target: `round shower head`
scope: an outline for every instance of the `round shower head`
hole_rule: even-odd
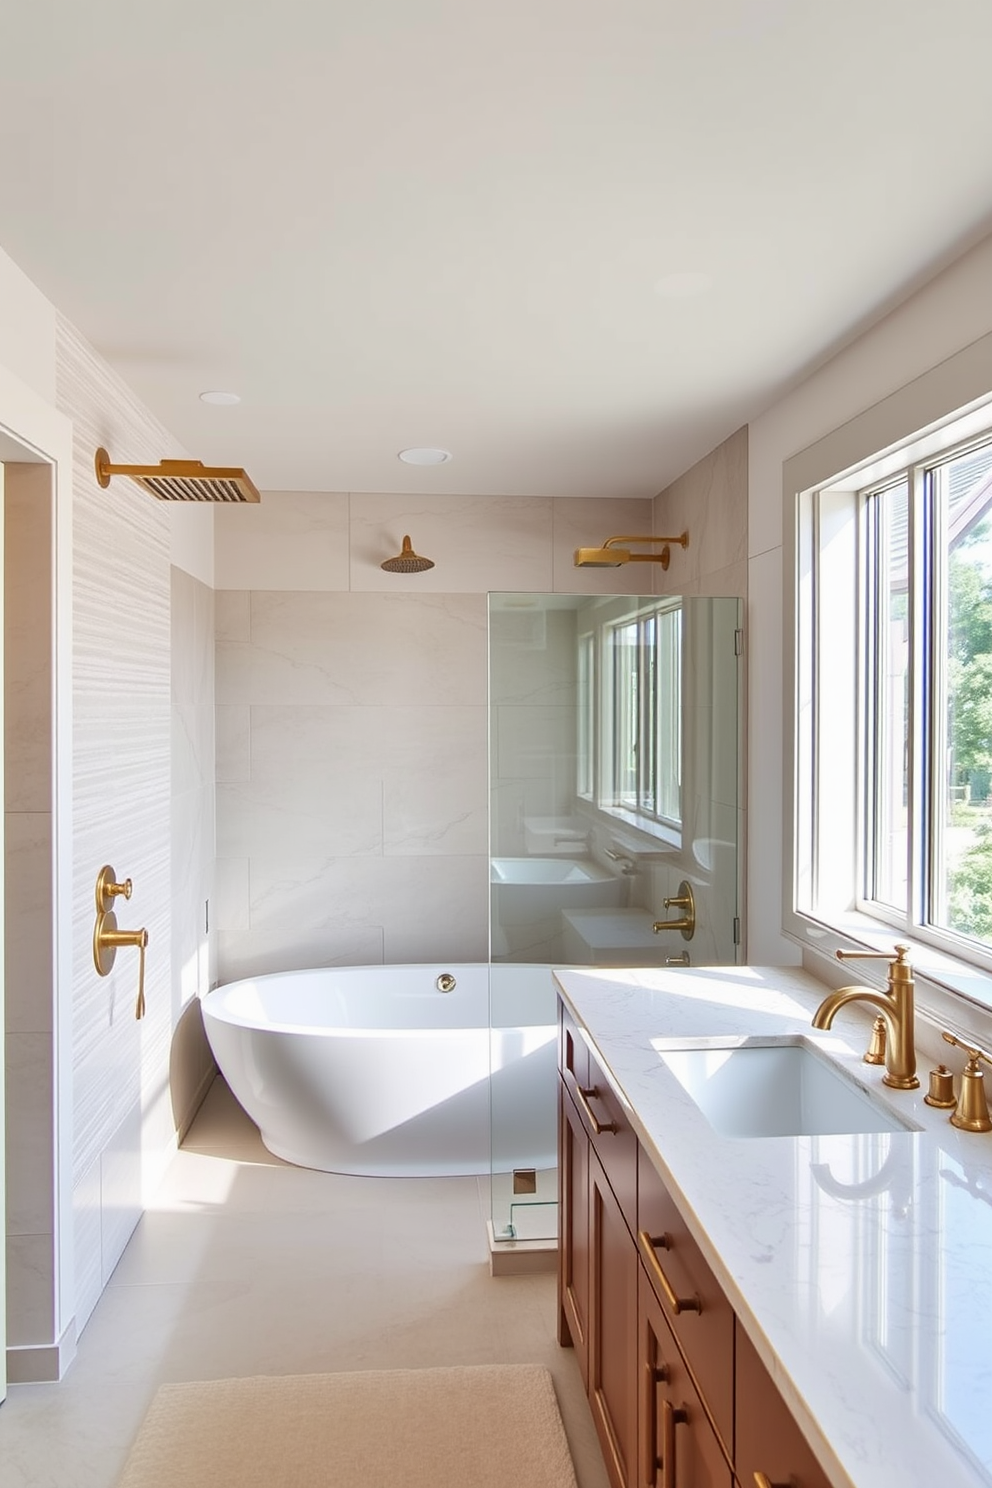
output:
[[[416,573],[423,572],[435,566],[432,560],[417,555],[412,548],[410,536],[403,536],[402,547],[400,554],[381,563],[380,567],[385,571],[393,573]]]

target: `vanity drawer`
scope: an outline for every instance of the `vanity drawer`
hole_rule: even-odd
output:
[[[644,1269],[720,1437],[729,1450],[733,1450],[734,1370],[734,1313],[726,1297],[685,1224],[671,1196],[646,1153],[639,1148],[638,1167],[638,1217],[636,1237]]]
[[[785,1404],[774,1382],[739,1321],[736,1326],[736,1465],[740,1483],[748,1488],[762,1477],[767,1481],[793,1484],[798,1488],[829,1488],[830,1481]]]

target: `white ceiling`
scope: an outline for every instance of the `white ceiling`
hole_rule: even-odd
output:
[[[0,47],[0,245],[118,369],[193,456],[245,466],[261,488],[555,495],[649,496],[992,226],[992,3],[979,0],[476,0],[6,0]],[[442,469],[413,470],[395,458],[408,445],[443,445],[454,455]],[[660,295],[657,282],[677,274],[706,275],[710,288],[687,299]],[[207,408],[197,394],[213,387],[238,391],[239,408]]]

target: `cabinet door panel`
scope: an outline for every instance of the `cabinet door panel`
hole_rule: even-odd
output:
[[[558,1268],[559,1342],[566,1346],[570,1343],[575,1347],[583,1381],[588,1386],[589,1291],[590,1279],[589,1250],[589,1144],[585,1131],[563,1083],[559,1084],[559,1261]]]
[[[736,1348],[736,1466],[742,1488],[754,1488],[758,1472],[772,1483],[788,1483],[793,1488],[829,1488],[829,1481],[780,1395],[776,1386],[743,1328],[738,1322]]]
[[[721,1439],[733,1451],[734,1311],[710,1269],[649,1157],[641,1148],[638,1161],[638,1243],[646,1273],[671,1328],[681,1348]]]
[[[559,1071],[574,1100],[577,1087],[587,1087],[589,1080],[589,1059],[587,1046],[580,1033],[577,1024],[559,998],[558,1004],[559,1014]]]
[[[589,1208],[591,1268],[588,1395],[613,1488],[634,1488],[636,1443],[637,1261],[636,1251],[620,1208],[594,1152],[589,1154]]]
[[[639,1368],[640,1380],[638,1469],[637,1488],[733,1488],[733,1474],[728,1458],[718,1439],[683,1360],[665,1316],[645,1273],[639,1266]]]

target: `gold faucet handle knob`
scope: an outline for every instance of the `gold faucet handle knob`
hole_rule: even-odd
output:
[[[117,881],[115,869],[107,863],[101,868],[96,879],[95,892],[96,907],[98,913],[110,910],[115,897],[122,896],[127,900],[131,899],[132,889],[132,880],[127,878],[121,882]]]
[[[971,1046],[948,1031],[942,1031],[942,1038],[948,1043],[959,1048],[968,1055],[969,1060],[976,1070],[979,1062],[983,1062],[992,1067],[992,1056],[977,1046]]]

